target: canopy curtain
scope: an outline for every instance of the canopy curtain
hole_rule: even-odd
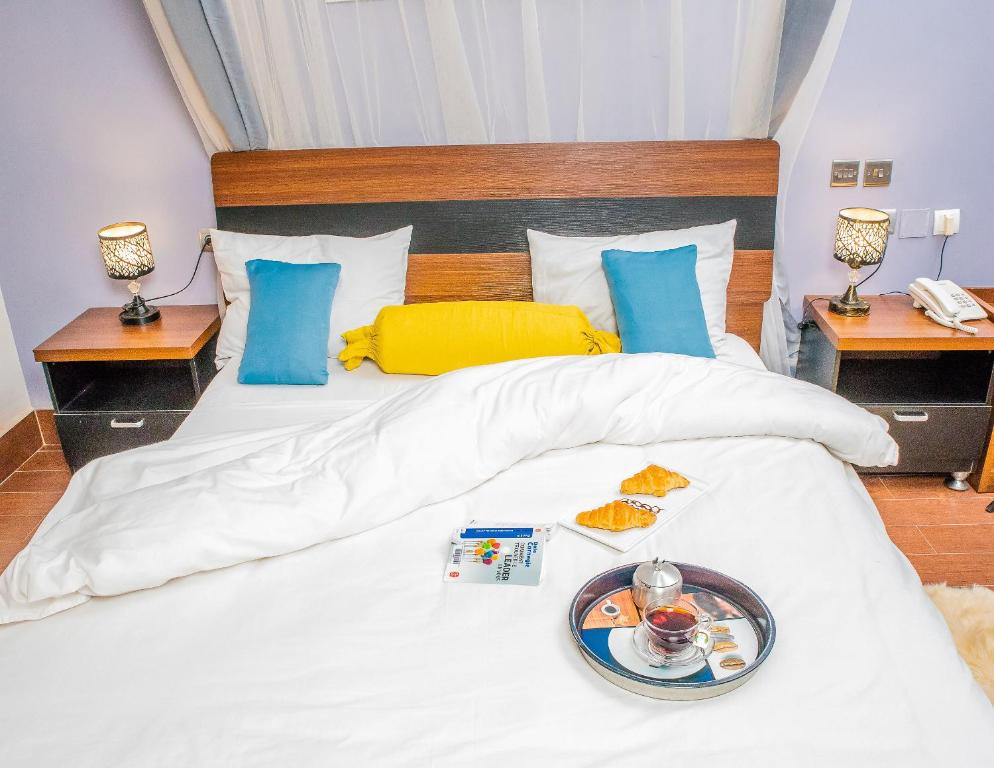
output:
[[[824,18],[802,10],[803,0],[144,0],[162,48],[209,153],[229,149],[492,143],[753,138],[768,137],[776,105],[777,122],[782,120],[811,60]],[[783,297],[772,296],[764,324],[764,359],[773,370],[786,371],[786,339],[779,298],[787,299],[784,279]],[[789,22],[783,51],[793,77],[784,77],[781,47],[786,11]],[[813,6],[831,5],[833,0],[813,0]]]
[[[793,39],[799,49],[790,68],[781,57],[781,74],[778,78],[778,93],[784,91],[773,116],[774,138],[780,145],[779,193],[777,203],[773,298],[765,305],[762,337],[762,358],[769,368],[785,374],[793,374],[800,338],[797,319],[791,316],[788,278],[781,259],[787,229],[790,225],[789,205],[793,168],[838,50],[853,0],[796,0],[795,19],[784,31],[784,44]],[[792,86],[782,86],[782,80],[792,80]]]

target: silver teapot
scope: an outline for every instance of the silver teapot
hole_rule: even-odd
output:
[[[682,593],[683,579],[679,570],[671,563],[657,557],[653,561],[641,563],[636,569],[632,578],[632,595],[635,605],[642,611],[649,602],[660,600],[671,602],[679,599]]]

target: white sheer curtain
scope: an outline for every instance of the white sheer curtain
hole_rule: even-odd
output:
[[[780,145],[780,169],[775,240],[775,254],[781,254],[789,221],[788,211],[789,191],[794,165],[836,55],[851,8],[852,0],[837,0],[807,73],[801,84],[790,108],[774,137]],[[779,256],[775,261],[773,296],[764,307],[761,356],[769,369],[790,376],[795,366],[800,334],[789,311],[790,301],[788,278]]]
[[[203,92],[180,47],[169,24],[160,0],[142,0],[155,35],[185,104],[208,155],[233,149],[232,144],[224,128],[218,120],[208,100]]]
[[[235,27],[235,35],[268,132],[270,148],[546,141],[726,138],[765,137],[768,132],[784,6],[783,0],[361,0],[327,3],[322,0],[225,0]]]

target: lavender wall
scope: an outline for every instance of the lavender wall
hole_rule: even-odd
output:
[[[99,259],[95,233],[99,226],[121,219],[139,219],[148,223],[158,267],[146,281],[146,295],[168,292],[184,284],[194,261],[197,229],[214,224],[208,161],[175,87],[138,0],[11,0],[0,5],[0,91],[3,95],[0,134],[3,185],[0,189],[0,281],[34,407],[50,406],[41,370],[31,357],[31,348],[88,306],[121,304],[126,297],[123,284],[107,279]],[[789,272],[795,314],[803,294],[838,289],[845,281],[845,269],[831,259],[835,212],[851,204],[893,208],[962,208],[964,229],[948,243],[946,275],[965,284],[994,284],[994,239],[989,228],[994,200],[986,175],[994,169],[994,107],[987,94],[994,77],[994,50],[986,36],[994,26],[994,4],[984,0],[960,0],[953,11],[937,14],[935,2],[892,0],[855,0],[837,56],[790,180],[781,180],[788,195],[786,238],[781,253]],[[901,289],[918,274],[934,274],[940,237],[911,240],[892,238],[887,263],[866,289],[870,291]],[[826,183],[832,158],[893,158],[895,182],[888,188],[831,190]],[[208,267],[189,291],[172,301],[183,303],[213,301],[213,273]]]
[[[962,232],[950,238],[946,249],[944,276],[966,285],[994,285],[994,196],[991,175],[994,171],[994,102],[990,97],[990,83],[994,81],[994,51],[989,34],[994,25],[994,4],[986,0],[961,0],[940,11],[940,4],[923,0],[855,0],[832,68],[787,187],[786,238],[779,255],[784,259],[791,284],[792,310],[798,315],[803,294],[842,290],[846,281],[846,267],[832,260],[835,216],[840,208],[857,205],[884,208],[961,208]],[[870,293],[904,289],[917,275],[935,276],[942,237],[900,239],[892,234],[884,266],[862,290]],[[894,159],[893,184],[884,188],[829,188],[828,181],[832,159]]]
[[[0,4],[0,87],[3,115],[0,125],[0,160],[3,182],[0,192],[0,281],[33,406],[51,407],[40,364],[33,362],[31,349],[87,307],[121,304],[129,297],[124,283],[108,279],[100,261],[96,232],[100,226],[124,219],[138,219],[148,224],[157,270],[145,279],[145,296],[171,292],[186,283],[196,257],[197,229],[214,225],[209,162],[170,75],[139,0],[14,0]],[[209,264],[187,292],[170,301],[185,303],[214,301],[213,274]]]

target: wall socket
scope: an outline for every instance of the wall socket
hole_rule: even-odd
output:
[[[951,218],[949,235],[955,234],[960,231],[960,209],[934,210],[933,219],[933,235],[946,235],[946,215]]]
[[[831,187],[856,187],[858,182],[860,161],[855,160],[853,161],[833,161],[830,184]]]
[[[881,210],[889,216],[889,226],[888,230],[889,234],[894,234],[896,230],[897,224],[897,209],[882,208]]]
[[[203,248],[205,241],[209,236],[211,229],[198,229],[198,249]],[[207,250],[212,250],[211,246],[208,246]]]
[[[873,187],[886,186],[890,185],[892,177],[893,161],[889,160],[868,160],[864,162],[863,187]]]

